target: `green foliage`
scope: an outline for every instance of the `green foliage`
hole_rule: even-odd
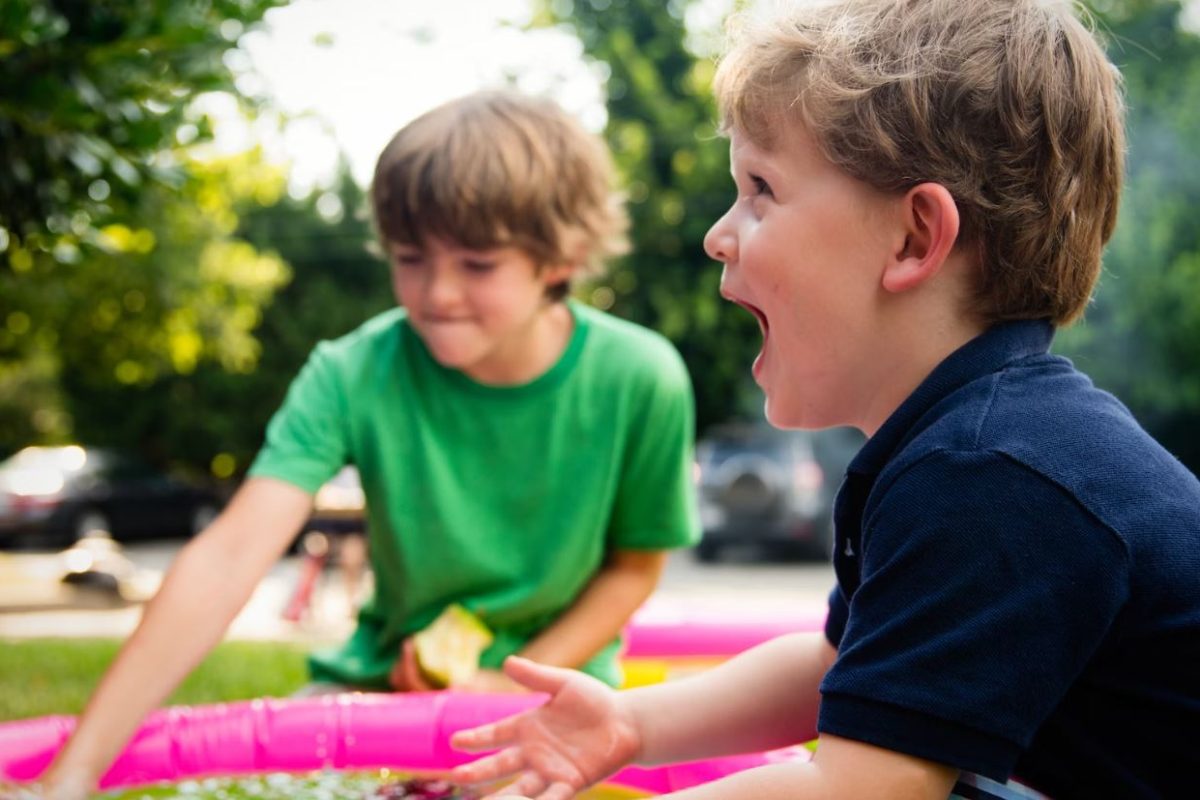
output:
[[[288,277],[288,268],[277,256],[262,253],[235,235],[240,208],[276,201],[284,185],[280,170],[263,165],[255,152],[236,157],[198,162],[180,156],[179,180],[174,188],[148,183],[126,217],[95,229],[94,244],[69,262],[13,243],[12,252],[28,255],[28,267],[17,273],[0,272],[0,288],[6,298],[6,324],[0,331],[0,403],[5,387],[17,402],[5,412],[29,421],[4,432],[0,444],[7,451],[27,443],[71,436],[90,444],[135,447],[155,461],[166,462],[180,444],[180,434],[203,419],[179,413],[192,407],[186,392],[188,378],[205,366],[233,374],[251,372],[260,353],[253,332],[261,320],[261,309]],[[29,409],[26,399],[39,404]]]
[[[0,6],[0,155],[6,166],[0,177],[0,455],[29,443],[74,440],[136,448],[158,462],[181,458],[207,473],[221,421],[195,413],[198,376],[229,376],[252,371],[260,352],[254,332],[275,289],[287,281],[288,270],[278,257],[257,251],[236,233],[240,215],[247,208],[278,201],[284,175],[263,165],[257,152],[224,160],[195,157],[210,135],[210,122],[192,101],[208,92],[235,92],[235,76],[224,60],[242,32],[283,0],[114,0],[109,2],[9,0]]]
[[[223,449],[233,456],[236,470],[245,468],[261,443],[263,429],[314,345],[320,340],[334,338],[350,331],[368,319],[395,304],[386,263],[367,248],[375,240],[367,218],[365,196],[344,167],[331,186],[299,200],[289,198],[273,206],[257,208],[243,217],[240,234],[257,247],[273,248],[290,267],[293,279],[264,310],[262,322],[255,334],[263,349],[254,373],[229,378],[218,387],[229,395],[204,404],[223,422],[219,440]]]
[[[711,94],[712,60],[696,58],[686,47],[685,2],[664,3],[659,0],[612,0],[608,2],[547,3],[542,6],[542,21],[566,24],[577,33],[588,56],[606,65],[609,121],[605,133],[623,179],[631,215],[634,252],[613,266],[606,291],[592,297],[593,302],[613,298],[612,311],[662,332],[676,344],[687,363],[696,387],[698,428],[704,428],[759,406],[762,399],[749,381],[749,366],[762,340],[752,316],[719,298],[720,266],[704,255],[703,238],[709,227],[726,209],[733,195],[728,163],[728,142],[716,131],[716,113]]]
[[[233,78],[222,59],[247,25],[260,20],[266,10],[284,0],[207,0],[198,3],[167,0],[5,0],[0,7],[0,156],[0,228],[33,249],[52,253],[60,241],[84,238],[94,220],[107,217],[139,199],[144,183],[173,182],[175,171],[170,159],[157,158],[177,144],[204,139],[210,131],[206,118],[192,119],[189,102],[203,92],[233,90]]]
[[[0,642],[0,722],[56,714],[79,714],[103,672],[116,654],[122,642],[103,639],[16,639]],[[168,705],[226,702],[266,696],[288,696],[307,681],[303,647],[295,644],[256,642],[225,642],[216,647],[167,700]]]
[[[300,199],[273,197],[271,172],[248,157],[208,165],[208,178],[197,185],[227,228],[197,237],[211,255],[183,254],[178,263],[163,259],[144,271],[160,294],[167,291],[175,274],[180,282],[177,310],[155,328],[135,331],[128,347],[141,349],[139,381],[123,384],[108,367],[121,368],[108,354],[124,337],[119,329],[89,336],[86,331],[59,351],[64,359],[74,353],[103,367],[64,368],[62,376],[76,436],[87,443],[137,447],[148,458],[219,478],[235,477],[246,469],[260,446],[266,424],[315,343],[344,334],[393,303],[386,266],[366,249],[373,236],[363,213],[364,195],[344,169],[332,186]],[[193,202],[179,207],[195,215],[188,225],[172,225],[176,232],[204,224]]]
[[[1105,255],[1105,270],[1085,323],[1061,335],[1058,349],[1071,357],[1103,387],[1115,392],[1162,441],[1196,471],[1200,471],[1200,249],[1200,222],[1194,211],[1200,204],[1200,155],[1195,146],[1200,133],[1200,36],[1179,26],[1180,4],[1171,0],[1107,3],[1100,10],[1101,27],[1109,32],[1111,56],[1123,72],[1127,91],[1129,156],[1119,224]]]

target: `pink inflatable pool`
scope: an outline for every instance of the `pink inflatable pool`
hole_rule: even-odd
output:
[[[759,614],[718,612],[711,608],[688,608],[676,603],[667,604],[653,599],[636,613],[625,631],[626,649],[622,659],[625,687],[636,687],[684,676],[707,669],[745,650],[782,635],[799,632],[818,632],[823,630],[827,609],[823,606],[793,609],[785,613]]]
[[[452,750],[447,739],[453,731],[491,721],[539,703],[545,697],[530,695],[474,695],[447,692],[403,695],[352,694],[299,700],[263,700],[207,706],[167,708],[150,716],[102,780],[103,789],[212,775],[235,775],[276,771],[300,772],[325,768],[355,770],[387,767],[408,770],[443,770],[475,757]],[[74,726],[74,717],[55,716],[0,724],[0,777],[21,781],[35,779],[45,769]],[[804,749],[793,749],[652,768],[627,768],[613,777],[609,783],[651,793],[675,791],[707,782],[746,768],[784,760],[808,758]]]
[[[795,632],[823,631],[827,610],[825,606],[802,608],[788,612],[757,615],[716,613],[709,609],[694,611],[676,603],[666,604],[652,599],[635,614],[625,631],[626,645],[625,656],[632,658],[664,658],[729,657],[776,637]]]

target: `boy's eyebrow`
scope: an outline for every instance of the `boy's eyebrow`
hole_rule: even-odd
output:
[[[771,160],[769,154],[753,153],[743,155],[735,160],[731,157],[730,166],[731,174],[736,178],[739,171],[747,175],[769,179],[774,179],[779,171],[777,167]]]

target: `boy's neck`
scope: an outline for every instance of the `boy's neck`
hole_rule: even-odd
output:
[[[933,371],[937,366],[954,352],[984,332],[988,326],[981,321],[963,316],[951,316],[943,319],[923,319],[919,325],[910,321],[881,340],[890,343],[879,359],[879,370],[875,374],[876,390],[867,394],[869,400],[863,412],[861,429],[868,436],[872,436]]]

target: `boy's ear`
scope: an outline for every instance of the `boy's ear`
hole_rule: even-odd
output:
[[[903,292],[919,286],[937,274],[951,252],[957,239],[960,221],[956,203],[948,190],[940,184],[928,182],[917,185],[909,190],[901,201],[900,213],[904,236],[903,242],[889,260],[882,277],[882,287],[891,292]]]
[[[569,262],[563,264],[549,264],[542,267],[539,276],[543,285],[547,287],[567,282],[571,277],[577,266]]]

